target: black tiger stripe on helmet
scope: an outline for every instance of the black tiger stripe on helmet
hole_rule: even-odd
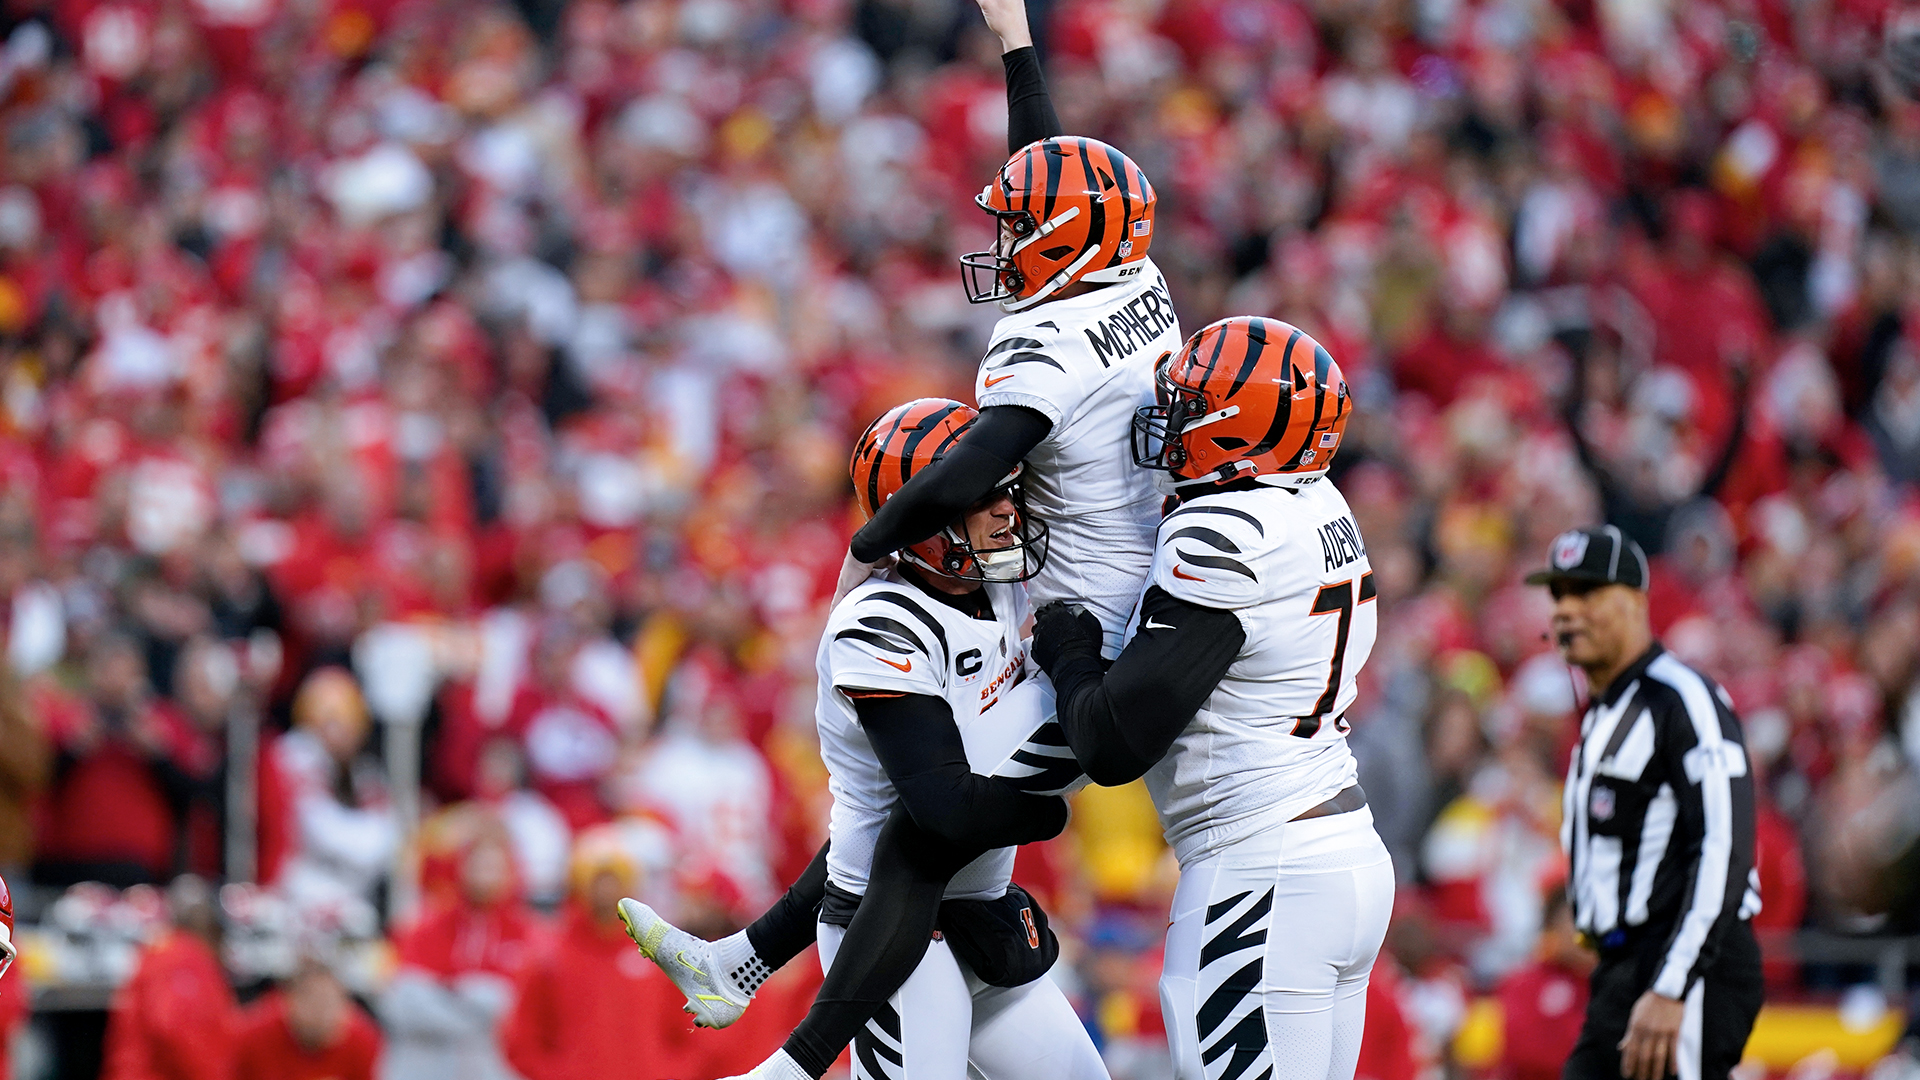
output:
[[[1256,317],[1233,317],[1205,327],[1162,363],[1157,376],[1160,403],[1136,411],[1135,459],[1140,465],[1172,472],[1176,479],[1194,482],[1252,476],[1283,484],[1301,483],[1323,474],[1343,439],[1352,404],[1344,376],[1330,354],[1303,331],[1284,322]]]
[[[873,422],[856,441],[848,472],[859,508],[869,520],[920,471],[940,460],[969,430],[979,415],[972,407],[950,399],[922,398],[895,407]],[[967,541],[965,516],[934,536],[904,548],[902,557],[938,574],[982,581],[1016,581],[1029,579],[1045,563],[1046,527],[1026,515],[1015,468],[998,494],[1013,500],[1014,539],[989,541],[977,549]]]
[[[1120,151],[1099,141],[1076,136],[1038,140],[1014,154],[975,201],[1000,224],[993,250],[966,254],[961,260],[970,301],[1000,301],[1010,310],[1019,310],[1043,301],[1075,281],[1113,282],[1138,273],[1152,240],[1156,196],[1143,171]]]

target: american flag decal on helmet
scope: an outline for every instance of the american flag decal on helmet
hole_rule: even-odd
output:
[[[1152,221],[1149,219],[1135,221],[1132,226],[1132,235],[1136,237],[1146,235],[1151,231]]]

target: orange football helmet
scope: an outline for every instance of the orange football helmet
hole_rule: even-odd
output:
[[[1060,137],[1034,142],[1013,155],[975,201],[1000,225],[993,250],[962,255],[963,278],[970,302],[1002,301],[1005,310],[1018,311],[1043,301],[1075,281],[1114,282],[1139,273],[1153,237],[1156,194],[1141,169],[1120,151],[1095,139]]]
[[[1275,486],[1298,486],[1324,474],[1339,448],[1352,408],[1348,386],[1338,365],[1322,346],[1301,330],[1279,320],[1243,316],[1220,320],[1195,333],[1177,353],[1164,355],[1156,371],[1157,404],[1136,410],[1133,453],[1139,466],[1171,473],[1177,486],[1205,481],[1216,482],[1249,476]]]
[[[913,475],[944,457],[979,416],[973,408],[950,399],[923,398],[894,407],[877,419],[857,441],[849,469],[858,505],[869,520]],[[933,537],[905,548],[901,558],[930,572],[957,579],[990,582],[1019,582],[1035,576],[1045,564],[1048,533],[1045,525],[1028,514],[1020,478],[1025,466],[1018,465],[982,503],[994,500],[1003,493],[1011,498],[1016,509],[1013,546],[990,550],[975,550],[968,540],[964,514]]]

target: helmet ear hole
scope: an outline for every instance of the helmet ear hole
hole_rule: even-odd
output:
[[[1220,436],[1212,439],[1213,443],[1219,448],[1230,452],[1244,449],[1250,444],[1247,439],[1231,436]]]
[[[1040,254],[1045,259],[1052,261],[1064,258],[1072,252],[1072,247],[1064,245],[1060,245],[1043,250]]]

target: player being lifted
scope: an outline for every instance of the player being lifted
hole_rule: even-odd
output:
[[[1157,405],[1141,409],[1135,423],[1135,457],[1169,479],[1181,501],[1160,525],[1150,576],[1128,642],[1109,670],[1103,663],[1101,621],[1057,601],[1036,612],[1033,656],[1055,685],[1061,731],[1093,782],[1112,786],[1144,776],[1181,868],[1166,946],[1161,997],[1178,1080],[1230,1077],[1352,1080],[1363,1030],[1366,986],[1394,899],[1394,874],[1357,780],[1345,716],[1376,635],[1375,587],[1367,554],[1346,502],[1325,473],[1341,443],[1351,406],[1338,364],[1309,335],[1278,320],[1240,317],[1208,325],[1161,366]]]
[[[1023,0],[979,0],[988,23],[1001,39],[1008,86],[1010,158],[975,201],[997,224],[994,249],[963,256],[963,279],[971,302],[998,302],[1003,310],[975,380],[980,420],[940,463],[919,475],[854,535],[840,591],[895,552],[931,536],[986,493],[1018,463],[1026,462],[1030,510],[1052,530],[1053,556],[1029,588],[1035,603],[1072,596],[1090,607],[1102,621],[1110,656],[1116,653],[1150,555],[1161,499],[1150,475],[1132,466],[1125,444],[1133,410],[1152,399],[1153,362],[1179,346],[1182,337],[1163,277],[1148,256],[1155,229],[1155,192],[1142,171],[1120,151],[1096,140],[1062,135],[1032,47]]]
[[[865,580],[833,608],[818,654],[817,718],[833,807],[818,925],[796,937],[790,924],[777,930],[783,960],[817,936],[828,976],[806,1020],[783,1048],[750,1075],[808,1080],[821,1076],[854,1034],[856,1073],[874,1080],[964,1080],[970,1060],[994,1080],[1107,1080],[1099,1054],[1059,989],[1044,975],[1057,952],[1043,912],[1010,880],[1016,844],[1053,837],[1064,827],[1067,807],[1058,794],[1083,780],[1052,719],[1051,694],[1043,680],[1025,681],[1026,647],[1020,635],[1029,610],[1020,584],[1045,562],[1045,529],[1023,515],[1018,468],[935,537],[911,546],[888,573]],[[900,485],[942,458],[962,438],[977,414],[957,401],[922,399],[886,413],[858,441],[851,470],[857,498],[868,514],[896,496]],[[620,908],[638,945],[671,973],[726,970],[734,938],[709,950],[629,899]],[[691,1009],[713,1027],[738,1015],[722,995],[690,996]],[[776,906],[773,921],[803,917],[812,924],[813,912]]]
[[[1127,618],[1147,571],[1162,497],[1151,476],[1131,464],[1126,435],[1135,409],[1152,399],[1152,361],[1178,347],[1180,335],[1163,280],[1146,255],[1153,237],[1154,191],[1135,165],[1116,150],[1091,140],[1062,138],[1030,39],[1022,0],[979,0],[989,25],[1001,38],[1008,81],[1010,159],[977,201],[998,225],[995,249],[963,258],[970,300],[999,300],[1008,312],[997,327],[978,376],[979,419],[938,462],[915,473],[855,537],[840,593],[857,585],[889,554],[930,538],[996,487],[1024,460],[1033,516],[1051,527],[1051,553],[1031,587],[1039,597],[1080,597],[1099,612],[1109,653],[1117,653]],[[696,940],[664,924],[641,904],[627,908],[636,939],[656,941],[647,951],[688,995],[689,1009],[704,1026],[723,1027],[738,1017],[765,976],[811,944],[815,910],[823,896],[828,848],[770,911],[745,931],[715,944]],[[920,859],[897,887],[915,894],[885,904],[889,910],[921,911],[941,883],[938,860]],[[874,973],[868,986],[885,988],[888,980]],[[871,896],[895,889],[876,880]]]

